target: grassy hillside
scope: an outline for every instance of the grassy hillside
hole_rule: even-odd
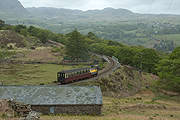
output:
[[[36,85],[45,84],[45,85],[49,84],[53,84],[53,82],[57,80],[56,75],[57,77],[57,72],[64,70],[76,68],[81,67],[83,66],[65,66],[61,65],[45,64],[3,64],[5,65],[0,65],[0,81],[3,82],[4,85]]]
[[[21,48],[25,47],[29,47],[35,45],[37,45],[38,42],[40,42],[37,38],[31,37],[26,37],[22,35],[19,34],[19,33],[9,30],[0,30],[0,47],[4,47],[4,48],[8,46],[10,44],[14,44],[15,47],[21,47]]]

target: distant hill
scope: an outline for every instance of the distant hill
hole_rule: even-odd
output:
[[[54,8],[44,7],[36,8],[32,7],[34,8],[27,8],[28,12],[35,17],[41,17],[49,19],[64,21],[92,21],[92,20],[96,21],[100,21],[105,20],[110,21],[114,20],[113,21],[117,20],[131,17],[135,15],[134,13],[128,10],[124,9],[104,8],[106,9],[100,10],[90,10],[86,11],[76,10],[67,9],[59,8]]]
[[[17,15],[21,15],[21,16],[26,14],[27,12],[27,11],[23,6],[18,0],[0,0],[0,13],[1,17],[8,17],[9,16],[10,18],[11,14],[13,18],[14,17]]]
[[[92,32],[101,38],[109,40],[113,40],[122,42],[129,45],[138,45],[152,48],[156,44],[158,44],[158,41],[164,40],[173,41],[176,45],[180,45],[179,39],[180,33],[180,15],[156,14],[143,14],[135,13],[127,9],[123,9],[105,8],[101,10],[90,10],[86,11],[58,8],[44,7],[34,8],[36,7],[28,8],[24,8],[21,3],[17,0],[0,0],[0,19],[4,20],[8,24],[22,24],[30,26],[31,25],[47,29],[57,33],[67,33],[71,32],[75,29],[78,29],[82,34],[86,34]]]

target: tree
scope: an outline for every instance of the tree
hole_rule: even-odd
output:
[[[74,59],[78,59],[76,60],[82,59],[86,59],[88,56],[88,48],[83,36],[76,30],[73,31],[73,32],[69,34],[69,38],[66,45],[66,51],[67,55]]]
[[[38,38],[39,38],[42,43],[46,43],[49,39],[52,39],[54,36],[54,42],[55,40],[56,42],[55,38],[56,40],[55,34],[47,30],[38,28],[31,26],[28,28],[28,32],[31,33],[29,34]]]
[[[89,32],[87,36],[88,38],[94,40],[99,39],[97,37],[94,33],[90,32]]]
[[[108,46],[106,44],[102,43],[92,43],[94,44],[90,45],[90,51],[95,53],[104,55],[105,53],[105,48]]]
[[[15,28],[15,32],[21,33],[20,32],[22,31],[20,30],[26,29],[26,26],[22,25],[19,25],[15,26],[14,30]]]
[[[150,49],[146,48],[147,49],[143,49],[140,53],[140,57],[139,57],[141,64],[142,65],[138,67],[147,72],[153,73],[156,73],[156,63],[157,65],[160,59],[159,55],[158,54],[154,49]]]
[[[171,60],[180,59],[180,47],[177,47],[172,53],[170,56],[170,58]]]
[[[127,65],[135,66],[134,65],[134,57],[136,54],[136,53],[135,49],[128,47],[118,47],[120,48],[116,51],[115,56],[119,59],[120,63]]]
[[[0,28],[4,26],[5,22],[2,20],[0,20]]]
[[[165,59],[162,59],[157,66],[158,75],[159,75],[161,79],[162,79],[160,84],[163,88],[171,90],[178,92],[180,92],[180,47],[176,48],[172,53],[172,54],[169,55],[171,56]]]

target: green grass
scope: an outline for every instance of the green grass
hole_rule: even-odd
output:
[[[4,81],[2,82],[6,85],[31,85],[48,84],[52,84],[54,80],[55,82],[56,80],[57,72],[64,70],[65,70],[82,67],[84,66],[64,66],[60,65],[46,64],[19,64],[13,65],[15,64],[2,65],[1,63],[0,68],[0,81]]]

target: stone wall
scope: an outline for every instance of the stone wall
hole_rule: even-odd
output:
[[[100,115],[101,113],[101,111],[102,105],[35,105],[37,106],[33,105],[31,106],[33,111],[39,112],[43,114],[80,114],[80,115],[84,114],[95,115]]]

